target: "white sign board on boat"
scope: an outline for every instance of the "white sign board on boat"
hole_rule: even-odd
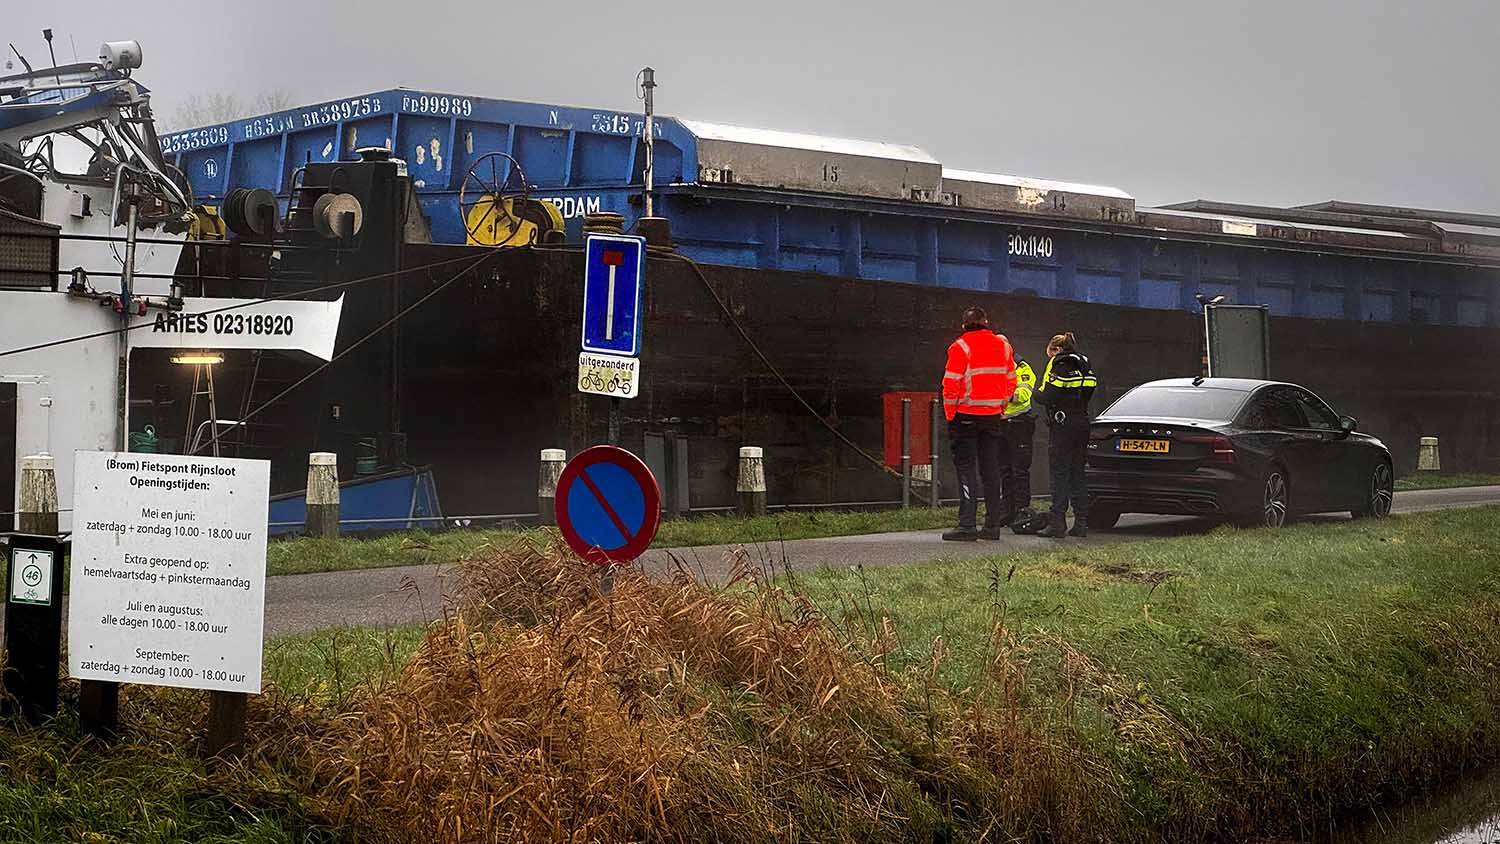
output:
[[[74,678],[248,693],[260,692],[269,486],[269,461],[81,451],[75,453],[74,517],[68,634],[69,672]]]
[[[332,301],[280,300],[250,303],[254,300],[211,298],[187,298],[181,311],[154,311],[132,319],[131,346],[139,348],[300,350],[324,360],[332,359],[344,298],[340,297]]]

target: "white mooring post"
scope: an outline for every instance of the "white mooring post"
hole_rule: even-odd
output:
[[[562,449],[541,449],[538,482],[538,508],[540,525],[556,525],[556,508],[555,499],[557,487],[567,459],[566,451]]]
[[[309,455],[308,474],[306,497],[306,518],[305,531],[308,536],[320,538],[334,538],[339,537],[340,499],[336,453],[316,452]]]
[[[739,450],[738,476],[737,480],[738,510],[741,515],[764,515],[766,511],[766,486],[763,457],[763,449],[759,447],[744,447]]]
[[[1420,440],[1417,471],[1441,471],[1441,467],[1438,437],[1422,437]]]
[[[50,455],[43,454],[22,457],[20,492],[18,512],[19,520],[18,528],[21,533],[52,536],[58,535],[58,498],[55,471],[55,459]]]

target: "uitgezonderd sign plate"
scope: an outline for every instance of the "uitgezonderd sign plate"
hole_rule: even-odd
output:
[[[639,358],[583,352],[579,354],[578,388],[581,392],[621,398],[635,398],[639,391],[641,372]]]

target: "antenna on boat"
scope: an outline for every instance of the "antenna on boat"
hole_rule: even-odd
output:
[[[643,175],[645,188],[644,193],[644,206],[645,216],[650,217],[654,216],[653,200],[654,176],[654,90],[657,86],[654,80],[654,69],[648,66],[642,69],[638,75],[638,97],[644,100],[644,113],[643,136],[645,154]]]
[[[14,44],[8,42],[11,50],[21,62],[26,69],[28,74],[34,73],[33,68],[22,54],[20,54]]]
[[[53,31],[49,28],[42,29],[43,36],[47,43],[52,63],[52,67],[55,72],[55,81],[61,86],[60,74],[56,73],[58,67],[55,56],[55,51],[53,47]]]

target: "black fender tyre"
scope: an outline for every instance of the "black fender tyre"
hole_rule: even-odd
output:
[[[1393,502],[1394,478],[1390,463],[1384,460],[1379,460],[1370,471],[1363,489],[1361,503],[1350,512],[1355,519],[1370,518],[1378,519],[1389,516]]]

